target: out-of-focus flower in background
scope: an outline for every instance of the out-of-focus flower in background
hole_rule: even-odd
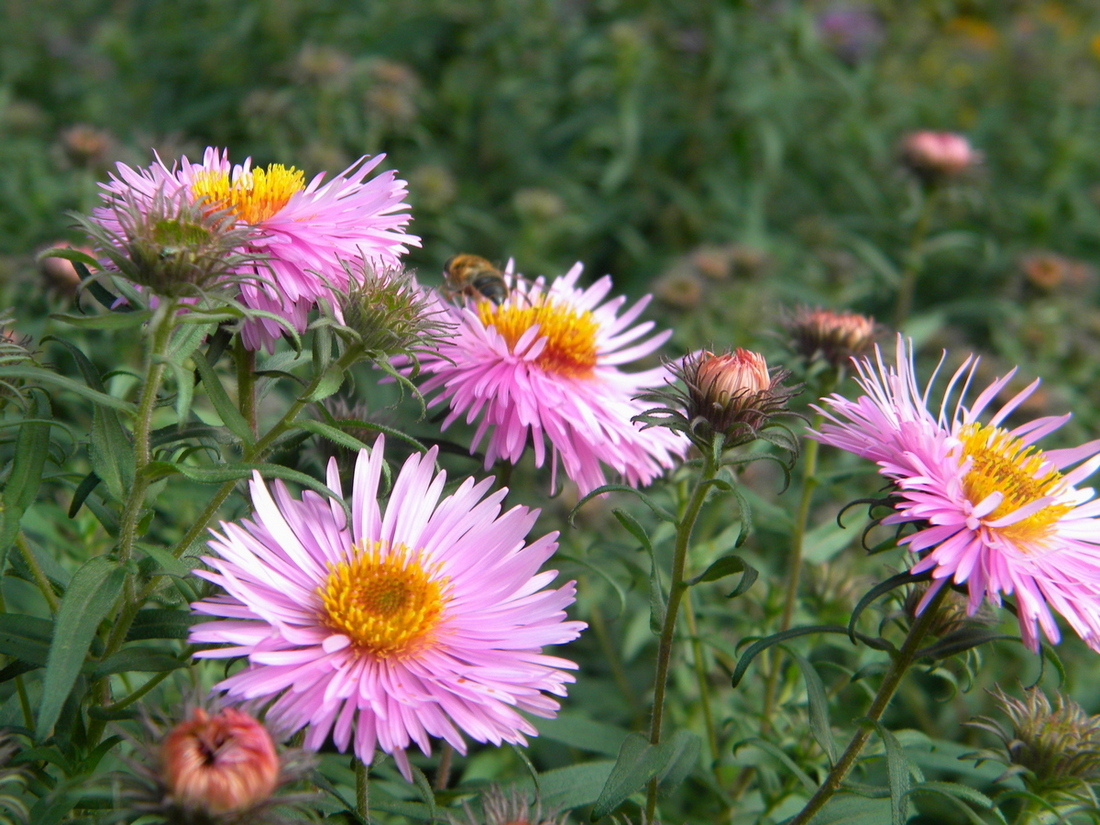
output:
[[[922,130],[906,135],[901,142],[899,152],[902,162],[919,178],[927,184],[935,184],[958,178],[981,162],[981,154],[974,149],[966,137],[958,133]]]

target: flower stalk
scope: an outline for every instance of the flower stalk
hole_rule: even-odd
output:
[[[899,686],[904,676],[915,660],[915,655],[928,631],[936,621],[940,604],[950,589],[945,585],[939,589],[925,609],[913,622],[902,646],[893,656],[864,720],[874,723],[879,721]],[[831,770],[823,783],[813,795],[799,814],[789,821],[786,825],[807,825],[837,791],[864,748],[874,728],[873,724],[860,724],[845,750]]]
[[[650,732],[650,743],[655,746],[660,744],[661,738],[666,690],[677,618],[681,601],[689,588],[684,574],[692,532],[710,487],[710,483],[716,476],[718,467],[715,457],[720,451],[704,452],[703,466],[677,529],[671,574],[669,595],[659,640],[655,679],[653,708]],[[647,821],[654,821],[658,781],[655,776],[649,783],[647,795],[646,812]]]

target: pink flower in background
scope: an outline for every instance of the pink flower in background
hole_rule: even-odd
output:
[[[565,619],[564,609],[574,601],[574,583],[546,590],[557,571],[538,571],[557,548],[555,532],[525,545],[524,540],[539,513],[520,506],[500,514],[506,489],[487,495],[493,481],[467,479],[451,495],[441,499],[447,475],[435,472],[436,450],[406,460],[385,508],[377,500],[385,443],[380,436],[373,450],[359,453],[350,500],[350,524],[340,504],[308,490],[296,500],[279,480],[273,483],[273,496],[257,474],[251,485],[255,519],[222,524],[209,546],[219,555],[203,559],[217,572],[195,571],[227,592],[193,604],[194,610],[222,619],[194,626],[190,642],[228,646],[197,652],[200,657],[248,657],[248,666],[215,686],[234,700],[270,705],[266,719],[288,733],[306,728],[305,747],[317,750],[330,734],[341,752],[353,744],[356,755],[368,765],[377,747],[393,756],[406,778],[412,777],[405,749],[415,742],[427,754],[434,735],[465,754],[462,731],[480,742],[524,744],[536,730],[519,711],[543,717],[554,717],[559,703],[545,694],[565,695],[574,663],[542,653],[542,647],[572,641],[586,625]],[[327,485],[342,496],[335,460],[329,462]]]
[[[160,159],[149,168],[137,170],[120,163],[110,182],[102,185],[106,204],[93,212],[94,220],[115,231],[120,230],[113,206],[128,198],[140,205],[158,195],[175,196],[184,190],[193,201],[202,198],[213,208],[229,210],[243,224],[255,230],[248,251],[265,258],[255,280],[241,284],[241,300],[249,307],[274,313],[300,332],[305,329],[308,311],[319,301],[330,299],[332,286],[346,291],[350,275],[340,262],[362,260],[376,269],[394,268],[409,246],[419,246],[419,238],[404,232],[408,221],[405,183],[390,170],[368,180],[368,175],[385,157],[363,158],[324,185],[320,174],[307,183],[301,171],[275,163],[264,169],[252,168],[250,158],[241,165],[230,165],[226,151],[207,148],[201,164],[193,164],[185,157],[168,169]],[[273,348],[283,328],[273,320],[257,318],[243,326],[244,342],[249,349]]]
[[[906,135],[902,142],[900,151],[903,162],[917,175],[927,182],[936,182],[957,177],[981,162],[981,154],[972,148],[966,137],[957,133],[922,130]]]
[[[1002,595],[1014,595],[1023,639],[1032,650],[1037,649],[1039,626],[1052,643],[1061,637],[1051,611],[1059,612],[1092,649],[1100,650],[1100,504],[1091,488],[1076,487],[1100,465],[1100,440],[1074,448],[1042,451],[1034,443],[1064,424],[1070,415],[1043,417],[1008,429],[1005,419],[1035,390],[1038,380],[1006,402],[983,424],[978,419],[1010,380],[1014,371],[990,384],[967,408],[962,402],[974,374],[976,359],[968,358],[953,375],[935,413],[929,410],[932,380],[922,391],[917,382],[912,351],[899,335],[895,368],[886,367],[877,348],[875,360],[857,360],[858,381],[866,394],[853,401],[836,394],[824,399],[826,422],[811,437],[877,462],[881,474],[895,483],[896,511],[882,523],[916,522],[918,529],[901,540],[921,556],[911,572],[931,571],[938,585],[930,589],[921,606],[947,581],[966,585],[969,595],[968,610],[972,615],[985,599],[999,606]],[[959,397],[949,411],[949,397],[961,381]]]
[[[448,305],[459,331],[435,353],[421,358],[425,394],[440,390],[432,403],[448,402],[451,408],[442,428],[464,416],[468,423],[480,418],[470,451],[476,450],[486,436],[485,468],[499,459],[517,463],[529,445],[533,446],[536,466],[544,465],[549,440],[552,471],[560,461],[582,496],[606,482],[604,464],[632,485],[648,484],[686,453],[688,440],[664,428],[644,430],[630,420],[647,408],[633,398],[647,389],[662,386],[670,375],[665,366],[627,374],[619,367],[654,352],[672,333],[668,330],[645,339],[654,322],[634,323],[650,300],[646,296],[620,315],[626,297],[605,300],[612,287],[607,275],[584,290],[576,285],[583,267],[579,263],[548,285],[540,278],[531,283],[506,271],[510,294],[499,305],[488,300],[472,301],[463,306]]]

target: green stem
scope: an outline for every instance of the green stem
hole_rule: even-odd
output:
[[[717,468],[713,455],[708,451],[704,458],[704,466],[694,488],[677,530],[670,582],[670,589],[658,648],[650,738],[650,743],[655,746],[660,743],[665,696],[676,622],[681,600],[688,587],[684,575],[691,534],[709,489],[709,481],[714,478]],[[653,821],[655,816],[657,789],[657,778],[649,782],[646,810],[647,821]]]
[[[258,436],[256,402],[256,385],[255,376],[256,356],[255,351],[245,348],[241,336],[237,336],[234,351],[237,375],[238,404],[239,410],[254,436]]]
[[[938,189],[933,187],[925,191],[923,201],[909,244],[896,298],[895,315],[895,328],[900,331],[908,318],[911,308],[916,282],[922,268],[923,261],[922,248],[929,227]]]
[[[449,784],[454,750],[448,742],[445,741],[441,744],[439,765],[436,773],[434,787],[435,791],[445,791]]]
[[[873,722],[880,720],[903,677],[911,665],[925,635],[936,619],[940,604],[949,590],[949,586],[943,585],[925,609],[913,622],[901,648],[893,657],[866,715],[867,719]],[[873,725],[861,724],[849,744],[822,784],[797,816],[789,821],[786,825],[806,825],[837,791],[841,783],[853,766],[872,733]]]
[[[369,767],[360,759],[355,756],[355,776],[356,780],[355,795],[356,812],[363,822],[370,823],[369,806]]]
[[[59,605],[59,601],[49,581],[33,553],[22,531],[16,534],[15,544],[31,571],[36,584],[47,602],[52,613],[56,613]]]
[[[150,322],[152,333],[150,344],[146,359],[145,376],[138,406],[133,435],[134,461],[132,485],[120,518],[118,559],[121,564],[130,559],[137,536],[137,527],[144,505],[149,484],[146,469],[151,460],[150,437],[157,396],[166,367],[163,357],[174,325],[176,311],[174,300],[164,300],[157,308]]]
[[[804,455],[802,492],[792,533],[786,581],[785,598],[780,619],[779,632],[785,631],[790,628],[797,599],[803,561],[804,540],[813,493],[818,483],[816,472],[819,442],[811,439],[805,446]],[[770,728],[775,705],[779,676],[781,672],[781,652],[777,650],[771,654],[765,690],[762,719],[762,725],[765,729]],[[810,424],[814,430],[820,425],[822,418],[819,413]]]

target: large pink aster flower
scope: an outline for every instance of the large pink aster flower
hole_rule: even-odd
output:
[[[200,164],[192,163],[185,157],[168,169],[160,159],[146,169],[135,170],[120,162],[109,183],[103,184],[105,205],[94,210],[94,219],[115,232],[121,231],[114,207],[130,199],[140,207],[156,196],[202,198],[214,208],[230,210],[242,224],[255,230],[248,251],[265,258],[256,280],[241,285],[241,298],[247,306],[272,313],[290,323],[299,332],[305,329],[308,312],[318,300],[331,298],[333,287],[346,291],[351,273],[340,263],[361,260],[375,269],[393,268],[410,245],[419,247],[419,238],[404,232],[408,221],[405,184],[392,170],[366,180],[385,155],[363,158],[324,185],[322,173],[307,183],[301,171],[275,163],[264,169],[252,168],[250,157],[241,165],[230,165],[227,152],[208,147]],[[272,348],[282,329],[276,321],[260,317],[244,326],[244,342],[250,349]]]
[[[1015,370],[980,392],[969,407],[962,404],[978,360],[969,357],[953,375],[935,413],[928,410],[935,374],[922,391],[917,382],[912,351],[899,335],[895,368],[886,367],[878,350],[875,361],[857,360],[858,381],[866,394],[854,401],[835,394],[825,399],[825,423],[811,437],[877,462],[881,474],[894,482],[898,510],[883,523],[916,522],[918,529],[901,540],[921,556],[911,572],[931,571],[939,586],[931,588],[921,607],[948,581],[967,585],[971,614],[987,599],[998,606],[1002,595],[1014,594],[1023,640],[1033,650],[1038,648],[1038,626],[1053,643],[1061,638],[1051,610],[1058,611],[1091,647],[1100,651],[1100,500],[1093,500],[1093,489],[1076,487],[1100,465],[1100,440],[1071,449],[1041,451],[1034,443],[1066,422],[1070,415],[1042,417],[1008,429],[1006,419],[1037,388],[1038,380],[1017,394],[982,423],[979,418],[1010,380]],[[949,398],[961,381],[958,399],[949,410]]]
[[[604,463],[633,486],[650,482],[687,451],[688,441],[663,427],[644,430],[630,419],[646,410],[646,404],[632,399],[645,390],[663,385],[670,373],[663,367],[628,374],[619,367],[654,351],[672,334],[669,330],[640,341],[654,326],[652,321],[631,326],[649,302],[647,296],[619,315],[625,296],[604,301],[612,285],[607,275],[586,289],[576,287],[583,266],[579,263],[547,286],[542,277],[532,283],[512,275],[511,261],[505,274],[511,293],[499,305],[487,300],[473,301],[464,306],[448,305],[459,331],[435,353],[421,358],[421,371],[430,376],[422,386],[426,394],[441,389],[433,404],[449,400],[451,410],[443,425],[444,429],[463,415],[469,423],[480,417],[471,451],[488,435],[484,464],[488,469],[499,457],[516,464],[529,444],[533,444],[536,466],[542,466],[546,457],[545,439],[550,441],[552,469],[556,472],[559,457],[567,476],[577,484],[582,495],[605,483]]]
[[[368,765],[377,747],[393,755],[406,777],[412,776],[405,751],[412,741],[428,754],[430,736],[440,737],[464,754],[463,730],[476,741],[525,743],[524,735],[537,733],[519,711],[552,718],[559,704],[544,693],[564,695],[574,663],[541,653],[544,646],[569,642],[586,626],[582,622],[565,621],[564,608],[574,601],[574,583],[545,590],[557,571],[537,571],[557,548],[555,532],[526,545],[523,541],[539,513],[519,506],[500,514],[505,489],[486,496],[492,481],[465,480],[452,495],[440,500],[447,476],[434,470],[436,450],[408,459],[395,481],[388,505],[383,510],[377,499],[384,443],[380,436],[371,452],[362,451],[356,466],[349,524],[340,505],[307,490],[298,501],[276,480],[272,494],[257,475],[251,484],[255,520],[223,524],[209,545],[219,556],[203,558],[217,572],[195,571],[226,590],[226,594],[192,604],[196,611],[223,619],[194,626],[190,642],[227,645],[195,654],[204,657],[248,657],[248,666],[215,686],[235,699],[260,704],[272,701],[266,719],[287,733],[308,727],[304,746],[317,750],[330,734],[341,751],[353,741],[356,755]],[[340,495],[339,477],[334,460],[329,464],[327,484]]]

